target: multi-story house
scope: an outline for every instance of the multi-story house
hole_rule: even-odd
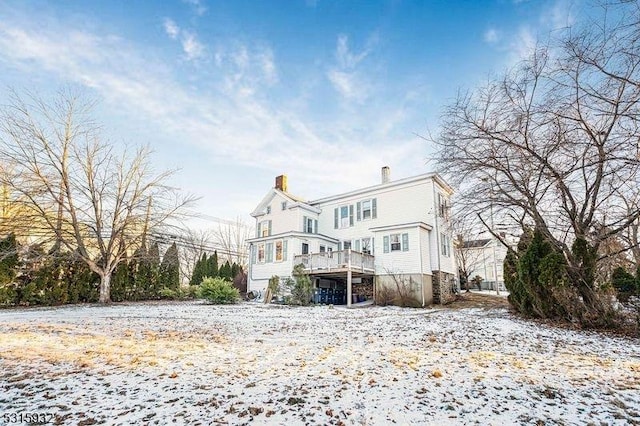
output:
[[[464,273],[469,275],[469,281],[478,276],[481,278],[480,284],[480,289],[487,290],[505,290],[503,270],[504,268],[504,261],[508,251],[506,247],[489,233],[479,235],[484,238],[473,240],[463,241],[460,247],[457,247],[459,257],[458,262],[458,266],[465,269]],[[509,235],[503,233],[502,238],[513,250],[517,245],[517,239]],[[473,284],[469,283],[469,287],[474,288]],[[461,277],[464,272],[460,272]]]
[[[346,294],[345,302],[349,305],[354,301],[373,298],[386,303],[388,298],[395,299],[395,303],[425,306],[435,303],[446,303],[451,299],[454,286],[456,269],[450,230],[448,223],[452,188],[435,172],[392,181],[387,166],[382,171],[382,182],[376,185],[311,201],[304,201],[287,192],[287,176],[278,176],[275,184],[251,214],[256,220],[257,237],[248,240],[250,256],[248,275],[248,291],[264,291],[271,276],[290,277],[295,264],[303,264],[316,288],[343,289]]]

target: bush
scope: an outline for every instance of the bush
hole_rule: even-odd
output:
[[[0,306],[11,306],[17,304],[17,294],[13,286],[9,285],[0,286]]]
[[[200,285],[197,294],[197,298],[204,299],[213,304],[223,304],[236,303],[239,299],[239,291],[233,286],[231,282],[218,277],[216,278],[205,277]]]
[[[294,279],[289,278],[284,281],[283,287],[287,289],[290,294],[288,297],[285,297],[285,303],[306,306],[310,304],[312,300],[313,286],[308,274],[304,273],[304,265],[300,264],[295,266],[292,272]]]
[[[159,291],[159,295],[160,299],[165,300],[175,300],[181,298],[181,295],[179,290],[175,290],[170,288],[164,287]]]
[[[190,285],[185,288],[182,288],[182,293],[184,298],[193,299],[197,297],[199,286],[195,285]]]
[[[612,275],[612,283],[613,287],[617,290],[619,299],[624,302],[628,301],[630,297],[634,295],[637,291],[637,282],[636,278],[622,267],[617,267],[614,271]]]

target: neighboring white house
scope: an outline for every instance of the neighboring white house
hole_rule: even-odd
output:
[[[345,291],[347,304],[363,298],[380,297],[400,288],[418,305],[424,306],[434,303],[445,303],[450,300],[455,280],[456,268],[448,222],[452,189],[438,174],[432,173],[391,181],[389,177],[389,168],[383,167],[381,184],[306,202],[288,193],[286,176],[277,176],[275,187],[270,190],[251,214],[256,220],[257,237],[248,240],[250,256],[248,275],[248,291],[264,291],[271,276],[290,277],[294,265],[302,263],[314,281],[315,288]]]
[[[469,281],[479,275],[482,279],[481,288],[495,290],[497,285],[500,290],[505,290],[503,270],[505,260],[507,253],[507,248],[495,238],[488,234],[482,235],[480,239],[464,241],[462,246],[457,249],[464,252],[464,256],[469,274]],[[514,247],[518,242],[513,240],[507,235],[503,235],[507,242]]]

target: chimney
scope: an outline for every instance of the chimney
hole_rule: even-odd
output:
[[[287,192],[288,188],[287,181],[287,176],[285,175],[280,175],[275,178],[275,188],[284,192]]]
[[[390,169],[388,166],[384,166],[381,170],[381,182],[382,184],[389,183],[390,181]]]

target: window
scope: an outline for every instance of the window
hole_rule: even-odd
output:
[[[372,252],[372,249],[371,238],[369,237],[362,239],[362,253],[369,254],[373,253]]]
[[[268,221],[263,221],[259,223],[258,232],[258,237],[266,237],[271,235],[271,220],[266,220]]]
[[[264,263],[265,261],[265,245],[263,244],[258,244],[258,263]]]
[[[448,220],[449,214],[449,206],[447,198],[445,197],[440,193],[438,193],[438,215]]]
[[[342,206],[340,209],[340,228],[344,228],[349,226],[349,206]]]
[[[319,248],[319,252],[321,253],[325,253],[326,251],[326,247],[324,245],[320,245]]]
[[[304,216],[303,219],[303,232],[308,233],[317,233],[318,223],[317,219],[309,218],[311,217]]]
[[[374,199],[369,199],[361,201],[356,204],[357,218],[358,221],[363,220],[375,219],[377,216],[377,201],[374,197]]]
[[[275,242],[275,262],[279,262],[283,261],[283,240],[279,240]]]
[[[367,200],[362,202],[362,220],[366,220],[371,218],[371,200]]]
[[[287,202],[285,201],[284,200],[281,204],[281,208],[282,210],[286,210],[287,206]]]
[[[450,256],[450,240],[448,236],[444,234],[441,234],[441,252],[443,256]]]
[[[401,245],[400,234],[394,234],[390,235],[390,249],[392,252],[395,251],[401,251]]]
[[[266,263],[272,263],[273,261],[273,242],[268,242],[270,243],[266,243],[265,248],[265,259]]]
[[[302,254],[309,254],[309,244],[307,243],[302,243]]]
[[[266,214],[270,214],[271,212],[271,206],[267,206],[266,209]]]
[[[392,234],[388,236],[383,236],[383,252],[387,253],[395,251],[409,251],[409,237],[408,233],[403,233],[401,234]]]
[[[354,210],[353,205],[346,205],[334,209],[334,229],[342,228],[346,228],[354,225]]]

